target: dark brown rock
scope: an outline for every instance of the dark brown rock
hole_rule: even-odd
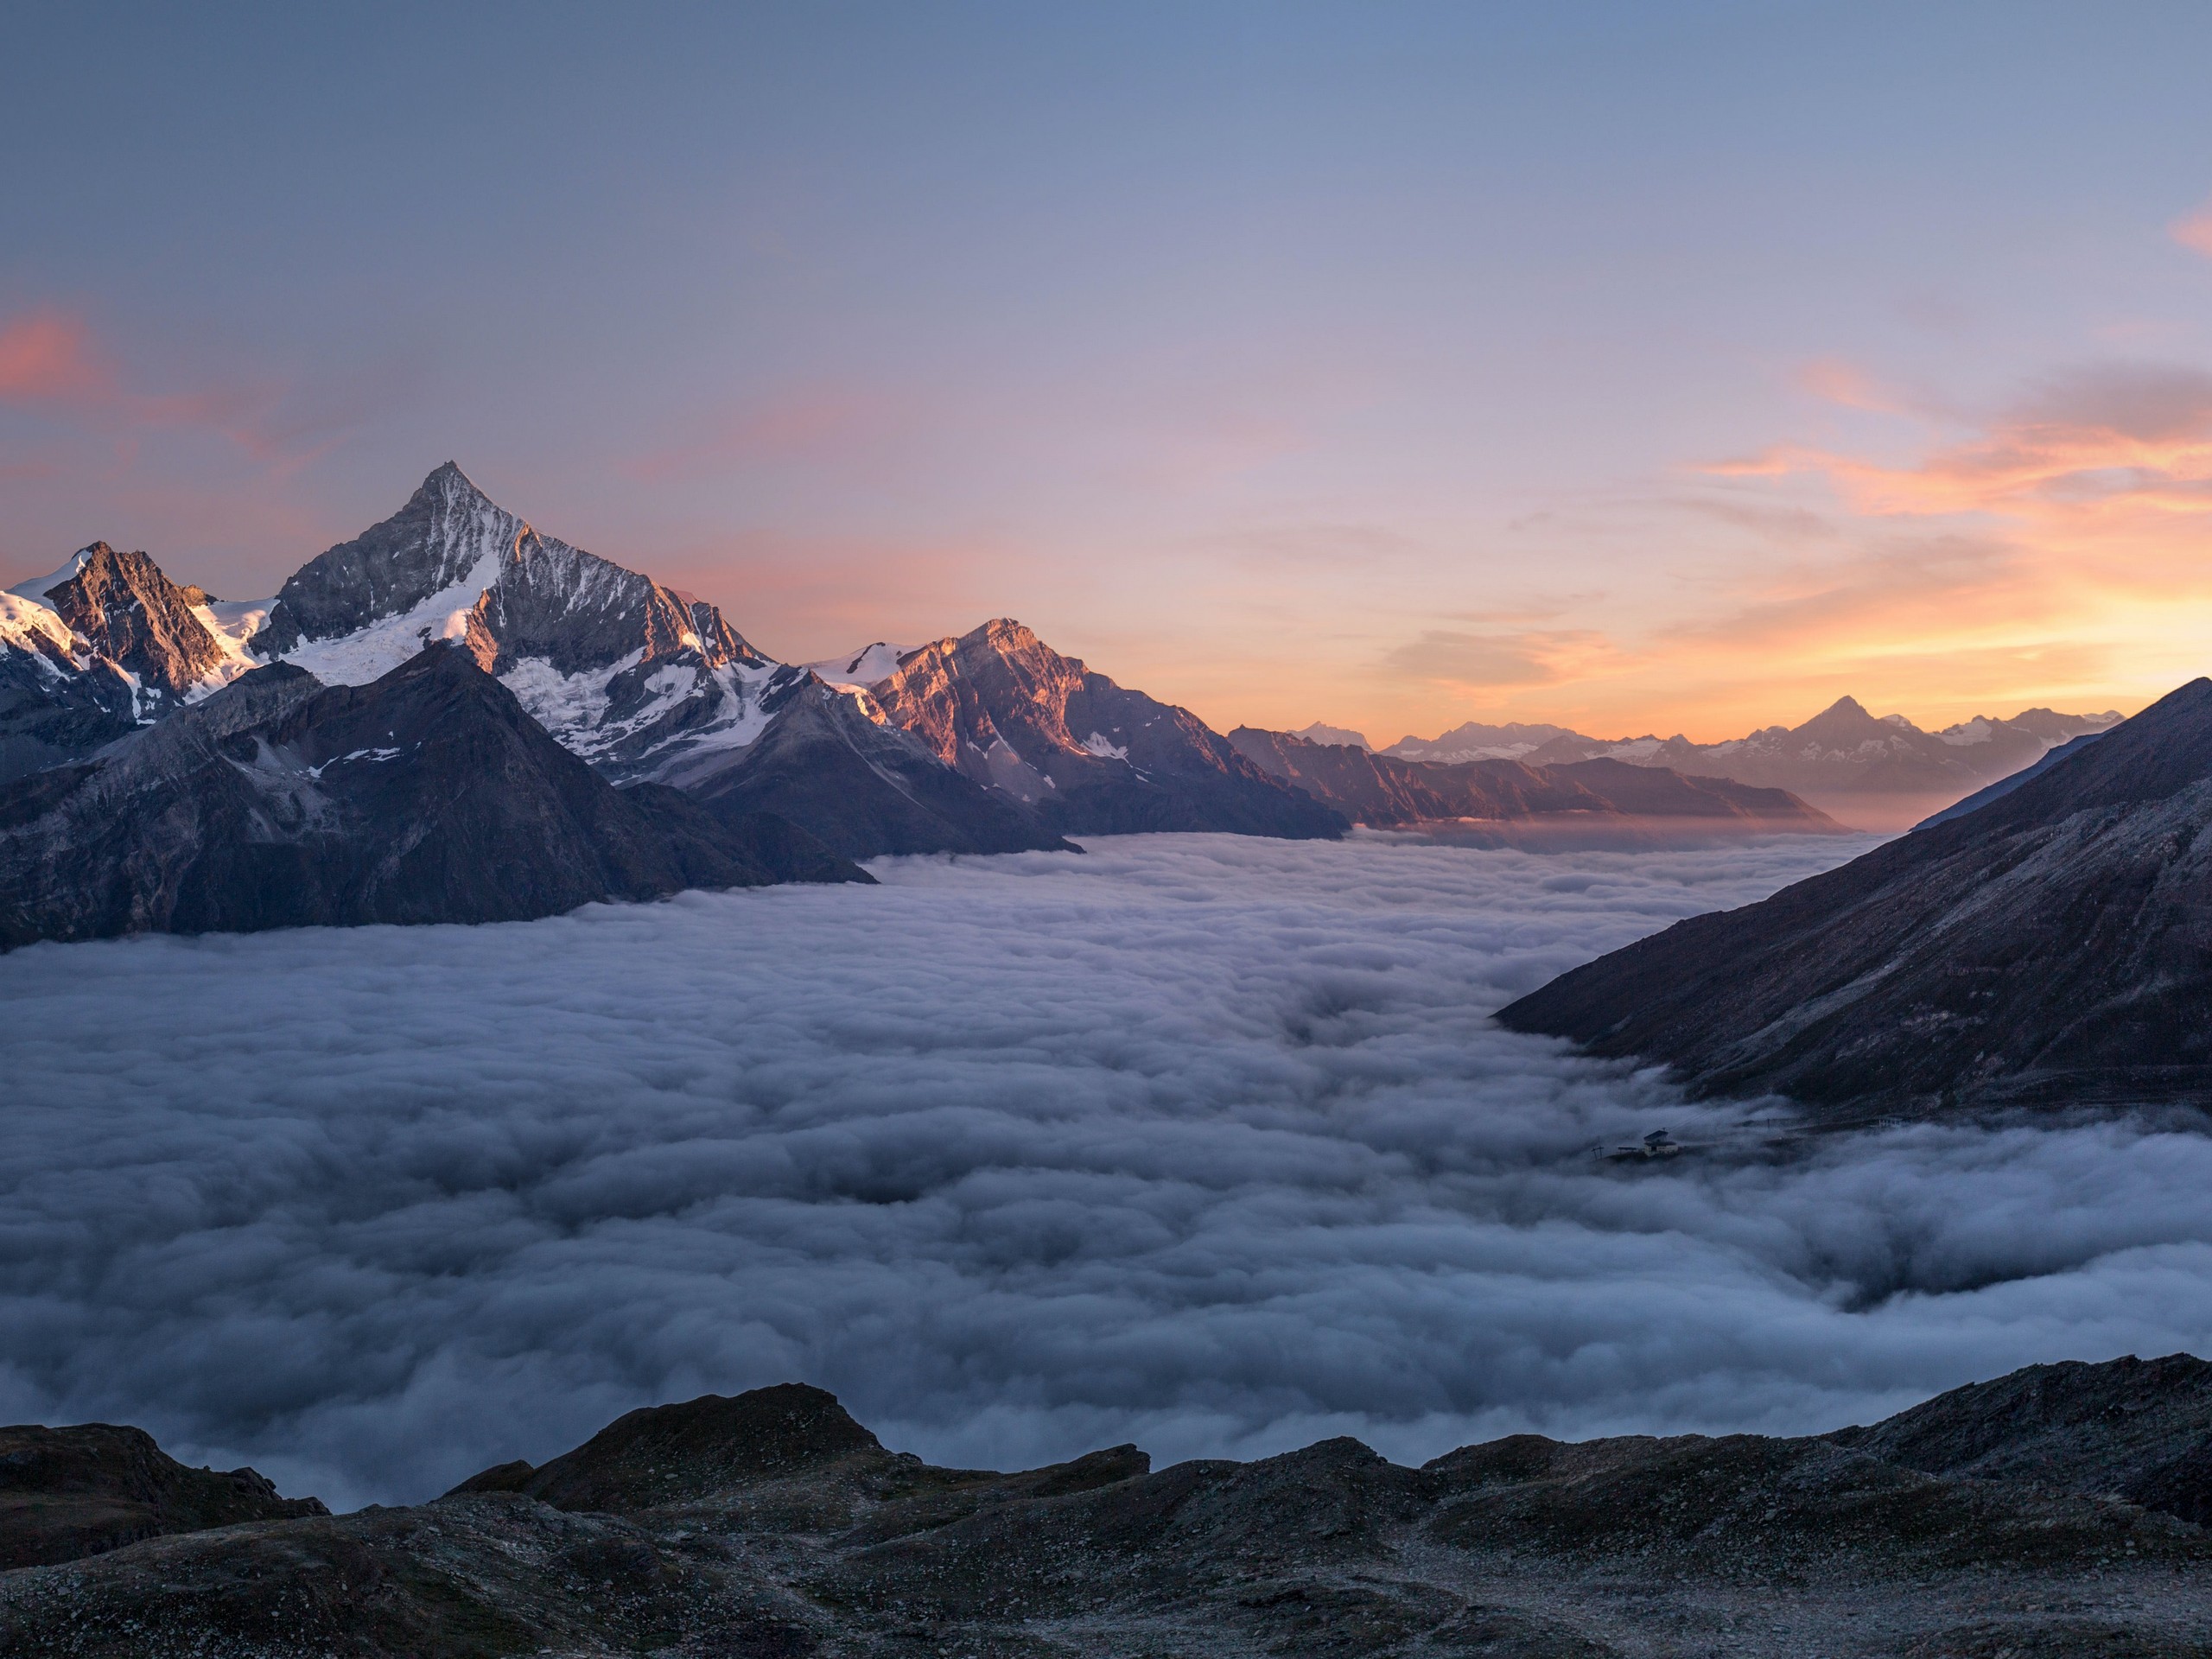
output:
[[[701,1500],[826,1465],[857,1453],[883,1452],[875,1437],[851,1418],[831,1394],[804,1385],[789,1383],[730,1397],[707,1395],[685,1403],[642,1408],[621,1417],[582,1446],[535,1470],[517,1490],[560,1509],[619,1513]]]

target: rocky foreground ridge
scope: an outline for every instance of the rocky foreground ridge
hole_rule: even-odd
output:
[[[1665,1062],[1681,1083],[1700,1094],[1785,1093],[1827,1124],[1955,1109],[2115,1108],[2153,1103],[2212,1108],[2212,680],[2198,679],[1974,811],[1930,823],[1754,906],[1694,918],[1569,972],[1498,1013],[1508,1028],[1571,1038],[1595,1053]]]
[[[452,1659],[501,1654],[734,1656],[1016,1656],[1445,1655],[1585,1659],[1706,1654],[2177,1659],[2212,1655],[2212,1364],[2183,1356],[2039,1366],[1950,1393],[1878,1425],[1811,1437],[1627,1437],[1576,1444],[1515,1435],[1406,1469],[1344,1438],[1254,1463],[1195,1461],[1158,1471],[1132,1446],[1019,1474],[937,1468],[885,1448],[827,1393],[793,1384],[633,1412],[561,1458],[493,1467],[432,1503],[334,1516],[276,1496],[253,1471],[186,1471],[130,1428],[0,1429],[0,1649],[19,1654]]]

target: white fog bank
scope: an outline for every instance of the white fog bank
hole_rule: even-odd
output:
[[[1098,842],[1090,855],[885,861],[881,888],[773,888],[486,928],[376,929],[35,947],[0,958],[0,1418],[138,1422],[188,1462],[245,1462],[336,1505],[417,1500],[496,1460],[551,1456],[635,1405],[799,1379],[832,1389],[891,1446],[944,1462],[1015,1467],[1133,1439],[1160,1459],[1259,1454],[1348,1432],[1404,1460],[1503,1433],[1822,1428],[1876,1417],[1948,1386],[2038,1360],[2212,1347],[2212,1141],[2125,1126],[2045,1131],[1910,1130],[1791,1146],[1739,1108],[1689,1108],[1657,1081],[1494,1029],[1486,1014],[1560,969],[1689,913],[1751,899],[1867,845],[1821,838],[1673,854],[1523,855],[1363,836],[1342,845],[1161,836]],[[1605,1165],[1587,1151],[1662,1126],[1706,1150],[1660,1167]]]

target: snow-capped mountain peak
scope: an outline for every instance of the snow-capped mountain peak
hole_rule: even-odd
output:
[[[714,606],[543,533],[490,499],[452,461],[433,471],[397,514],[312,560],[284,584],[250,648],[258,658],[287,660],[329,683],[363,683],[383,677],[436,639],[461,644],[566,746],[620,780],[664,777],[707,754],[748,745],[766,722],[762,700],[778,668],[753,649]]]

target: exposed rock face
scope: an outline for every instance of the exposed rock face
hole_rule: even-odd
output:
[[[888,721],[917,736],[944,764],[1031,808],[1046,824],[1067,834],[1209,830],[1299,838],[1334,837],[1347,827],[1342,815],[1257,768],[1191,713],[1128,690],[1050,649],[1020,624],[1001,618],[957,639],[943,639],[902,657],[895,671],[871,689]]]
[[[2075,1362],[2035,1366],[1942,1395],[1869,1429],[1851,1429],[1827,1437],[1836,1443],[1930,1475],[2019,1482],[2051,1490],[2108,1495],[2201,1526],[2212,1525],[2212,1364],[2184,1353],[2145,1362],[2131,1357],[2099,1365]]]
[[[618,783],[662,778],[699,754],[743,746],[762,725],[758,695],[772,668],[713,607],[545,535],[491,501],[450,461],[430,474],[398,513],[312,560],[285,583],[251,649],[260,657],[291,661],[333,683],[363,683],[390,671],[434,639],[463,643],[482,667],[499,675],[549,731]]]
[[[1811,1105],[1824,1122],[1960,1108],[2167,1102],[2212,1106],[2212,839],[2201,834],[2212,813],[2212,681],[2199,679],[1981,810],[1897,839],[1840,868],[1791,887],[1757,906],[1694,918],[1570,972],[1497,1015],[1510,1028],[1571,1037],[1599,1053],[1663,1060],[1699,1092],[1784,1091]]]
[[[1754,788],[1724,779],[1685,777],[1669,771],[1601,759],[1544,767],[1505,759],[1444,764],[1408,761],[1351,745],[1318,743],[1294,734],[1238,727],[1228,741],[1254,765],[1338,809],[1357,822],[1383,828],[1461,820],[1540,826],[1568,816],[1618,823],[1624,832],[1635,823],[1702,826],[1747,833],[1840,832],[1841,825],[1783,791]]]
[[[483,1472],[455,1491],[512,1491],[569,1510],[626,1512],[727,1496],[755,1484],[817,1470],[858,1454],[874,1454],[871,1462],[883,1461],[883,1449],[874,1435],[854,1421],[831,1394],[804,1385],[788,1383],[730,1397],[710,1395],[681,1404],[641,1408],[617,1420],[589,1441],[540,1468],[510,1463]]]
[[[1010,852],[1032,849],[1075,850],[1036,813],[946,766],[913,736],[879,722],[862,698],[826,683],[806,669],[779,669],[761,694],[762,728],[742,751],[704,756],[671,778],[720,815],[775,814],[807,830],[832,849],[852,859],[889,854]]]
[[[119,552],[101,541],[80,550],[59,570],[0,594],[0,781],[84,755],[207,693],[243,669],[202,620],[203,592],[178,587],[143,552]]]
[[[558,741],[619,785],[648,780],[685,788],[726,818],[774,810],[847,857],[923,852],[995,852],[1065,845],[1033,815],[944,766],[899,733],[886,731],[871,700],[839,692],[808,670],[766,659],[711,605],[550,537],[493,503],[450,463],[433,473],[399,514],[312,561],[288,582],[255,646],[339,683],[359,683],[387,671],[432,639],[456,640],[507,686]]]
[[[1878,1426],[1807,1439],[1630,1437],[1572,1445],[1522,1434],[1404,1468],[1342,1438],[1255,1463],[1191,1462],[1158,1471],[1132,1446],[1018,1474],[935,1468],[884,1448],[826,1393],[795,1385],[636,1412],[543,1467],[502,1465],[423,1507],[273,1521],[137,1543],[70,1564],[0,1573],[0,1646],[92,1656],[216,1654],[454,1656],[505,1652],[869,1656],[1487,1655],[1543,1659],[1709,1655],[2212,1655],[2212,1535],[2177,1511],[2115,1497],[2160,1457],[2212,1435],[2202,1361],[2043,1368],[1958,1391]]]
[[[95,651],[138,681],[142,692],[143,715],[166,712],[220,667],[225,656],[212,634],[194,613],[191,600],[143,552],[119,553],[102,542],[82,551],[77,573],[45,595],[62,620]]]
[[[529,526],[484,498],[451,461],[433,471],[399,512],[349,542],[335,545],[302,566],[281,588],[264,630],[253,642],[257,653],[270,658],[286,657],[304,642],[337,639],[360,634],[375,625],[412,617],[438,599],[452,598],[451,610],[466,613],[498,575]]]
[[[1451,764],[1485,759],[1516,759],[1541,766],[1601,757],[1789,791],[1858,827],[1898,830],[2033,763],[2047,750],[2081,734],[2102,730],[2119,721],[2118,712],[2075,716],[2034,708],[2008,720],[1978,716],[1939,732],[1924,732],[1900,715],[1875,717],[1848,696],[1797,727],[1771,726],[1738,739],[1712,744],[1694,744],[1683,736],[1605,740],[1547,725],[1463,726],[1431,741],[1408,737],[1384,752],[1397,758]]]
[[[85,764],[46,771],[0,790],[0,945],[150,931],[251,931],[275,926],[522,919],[556,913],[596,899],[652,898],[684,887],[755,885],[772,880],[747,826],[713,820],[683,799],[620,792],[551,739],[465,651],[438,645],[366,687],[323,687],[302,670],[280,665],[257,671]],[[788,825],[763,828],[779,857],[794,854]],[[834,879],[868,879],[830,860]]]
[[[60,1428],[23,1426],[0,1427],[0,1569],[70,1561],[160,1535],[195,1531],[240,1522],[327,1514],[319,1500],[281,1498],[268,1480],[249,1467],[225,1472],[186,1467],[162,1452],[150,1435],[137,1428],[95,1424]]]

